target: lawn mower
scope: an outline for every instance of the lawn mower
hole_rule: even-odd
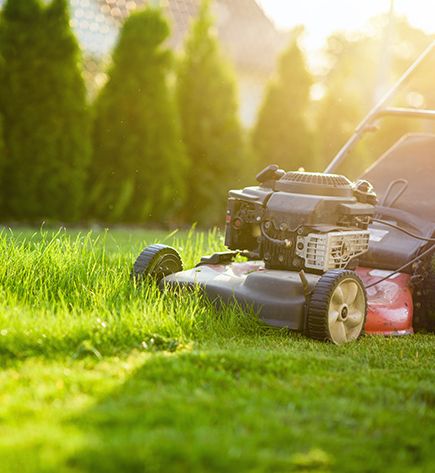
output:
[[[329,341],[339,345],[356,340],[363,334],[404,335],[419,330],[435,330],[435,270],[433,253],[435,249],[435,134],[407,134],[381,157],[355,182],[333,173],[355,145],[377,120],[386,116],[435,119],[435,111],[385,107],[391,98],[435,47],[434,42],[417,60],[356,129],[352,136],[323,173],[287,172],[274,165],[268,166],[256,176],[259,185],[229,191],[225,239],[228,251],[203,257],[196,267],[183,271],[181,258],[174,248],[158,244],[147,246],[136,260],[131,274],[135,279],[154,278],[162,290],[199,287],[207,298],[220,304],[237,302],[241,306],[254,311],[267,324],[301,332],[314,339]]]

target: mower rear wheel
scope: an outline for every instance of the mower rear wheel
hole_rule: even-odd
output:
[[[142,280],[146,278],[154,279],[156,282],[160,282],[164,277],[177,272],[182,271],[183,267],[181,257],[175,249],[169,246],[160,244],[153,244],[144,249],[135,262],[131,273],[131,277],[136,280]]]
[[[308,307],[307,318],[307,328],[308,336],[314,339],[331,342],[338,345],[351,342],[359,338],[363,332],[367,313],[367,298],[364,284],[355,272],[348,270],[332,270],[327,272],[320,278],[311,295]]]

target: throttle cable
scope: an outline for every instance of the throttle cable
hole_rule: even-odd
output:
[[[388,226],[404,233],[414,238],[419,240],[428,242],[435,243],[435,238],[428,238],[417,235],[399,226],[387,221],[381,219],[373,218],[372,221],[375,222]]]
[[[366,289],[373,287],[382,282],[390,278],[406,269],[413,264],[426,256],[431,254],[435,249],[435,245],[433,245],[425,251],[420,255],[414,258],[410,261],[396,270],[385,277],[374,283],[365,286]],[[373,221],[388,226],[404,233],[416,239],[423,241],[435,243],[435,238],[428,238],[420,236],[408,231],[401,227],[390,222],[383,220],[374,218]]]
[[[421,259],[430,254],[435,250],[435,244],[429,248],[421,254],[414,258],[410,261],[396,270],[385,277],[371,284],[365,286],[366,289],[373,287],[382,282],[390,278],[399,273]]]

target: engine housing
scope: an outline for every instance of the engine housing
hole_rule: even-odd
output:
[[[263,170],[257,177],[259,185],[229,192],[228,206],[226,222],[226,246],[232,250],[247,251],[252,258],[264,259],[267,269],[304,270],[308,272],[321,273],[330,269],[343,269],[351,266],[357,257],[368,250],[369,237],[368,226],[374,211],[376,195],[367,180],[353,183],[343,176],[339,175],[302,172],[286,172],[273,165]]]

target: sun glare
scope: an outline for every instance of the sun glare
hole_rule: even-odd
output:
[[[335,31],[340,30],[352,31],[364,29],[367,22],[371,17],[387,13],[390,9],[392,0],[306,0],[302,2],[293,0],[289,1],[277,0],[258,0],[266,13],[275,23],[279,28],[289,28],[301,24],[305,25],[306,31],[305,46],[311,50],[321,48],[326,38]],[[413,26],[423,29],[426,33],[435,33],[435,27],[433,21],[435,13],[435,2],[424,0],[395,0],[393,4],[394,10],[398,15],[405,16]]]

